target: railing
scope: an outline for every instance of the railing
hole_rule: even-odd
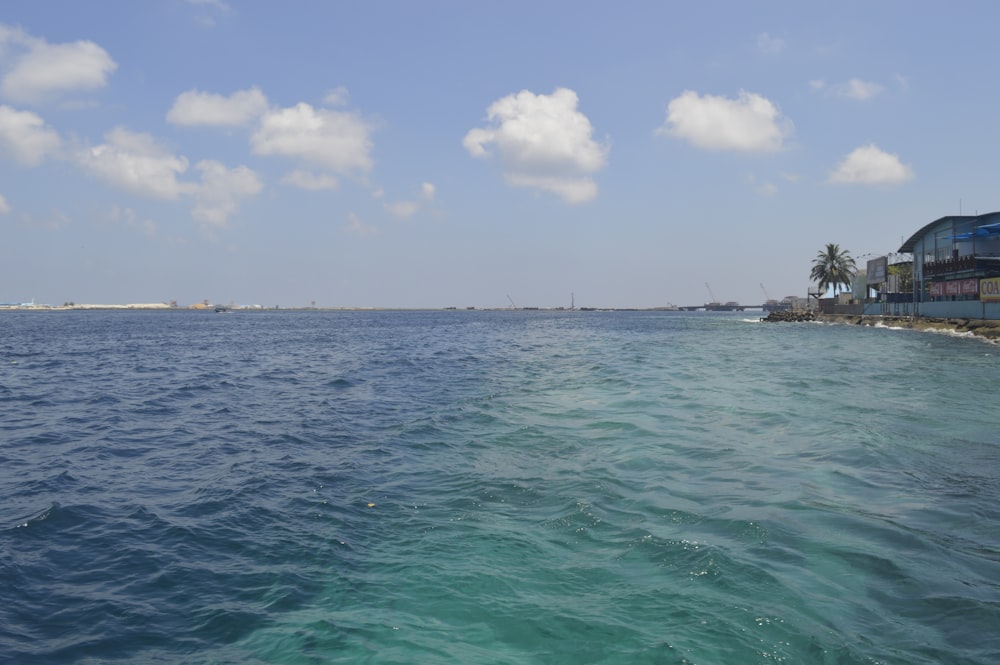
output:
[[[925,276],[934,276],[965,271],[972,271],[976,269],[976,258],[973,254],[959,257],[924,263],[923,269]]]

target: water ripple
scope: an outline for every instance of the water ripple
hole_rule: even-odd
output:
[[[975,341],[848,327],[747,325],[739,316],[666,313],[502,312],[238,313],[223,317],[197,312],[65,312],[54,318],[11,312],[0,350],[0,577],[0,650],[10,662],[399,663],[992,663],[1000,660],[999,444],[992,410],[979,404],[993,390],[999,359],[969,352]],[[927,358],[925,371],[912,372],[913,358]]]

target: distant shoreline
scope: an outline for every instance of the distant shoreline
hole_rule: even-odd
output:
[[[454,311],[499,312],[521,311],[540,312],[683,312],[683,310],[667,307],[578,307],[574,308],[558,307],[524,307],[515,309],[508,307],[378,307],[348,306],[341,307],[305,306],[239,306],[213,305],[175,306],[155,304],[127,304],[121,305],[107,304],[42,305],[0,305],[0,312],[10,311],[191,311],[214,312],[216,307],[221,308],[228,312],[318,311],[331,312],[397,311],[432,312]],[[758,311],[748,307],[746,311]]]
[[[858,315],[815,313],[813,320],[826,323],[896,328],[966,334],[1000,344],[1000,320],[966,319],[950,319],[930,317],[904,317],[873,315]],[[537,312],[672,312],[680,310],[660,307],[644,308],[538,308],[514,309],[501,307],[491,308],[465,308],[443,307],[439,308],[371,307],[313,307],[276,306],[272,307],[225,307],[226,312],[407,312],[435,312],[458,311],[495,312],[528,311]],[[151,311],[184,312],[196,311],[215,313],[214,306],[172,306],[164,304],[75,304],[58,306],[40,305],[16,305],[0,306],[0,312],[110,311]]]

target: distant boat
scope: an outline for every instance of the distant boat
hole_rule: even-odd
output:
[[[217,313],[221,313],[228,312],[229,310],[228,306],[222,305],[215,305],[213,310]]]

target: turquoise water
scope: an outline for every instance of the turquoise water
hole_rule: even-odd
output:
[[[0,323],[0,655],[24,663],[1000,663],[1000,431],[996,417],[1000,348],[975,339],[909,331],[812,324],[760,324],[753,314],[614,312],[5,312]]]

